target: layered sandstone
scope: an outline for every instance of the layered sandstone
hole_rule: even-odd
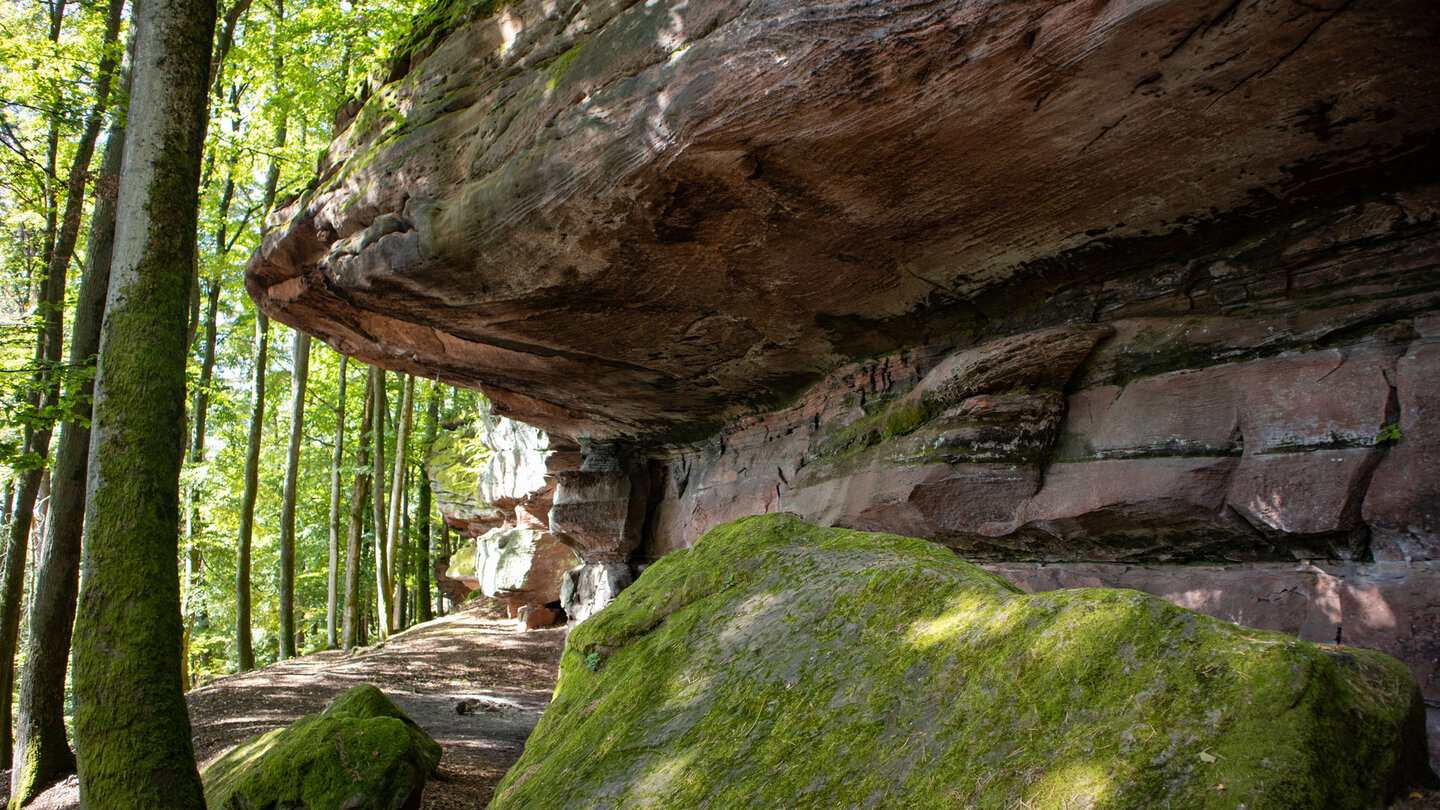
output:
[[[448,431],[431,446],[426,466],[441,513],[448,524],[460,531],[462,539],[451,559],[436,565],[436,585],[453,603],[463,601],[473,591],[509,601],[513,613],[525,606],[542,607],[559,599],[564,576],[577,563],[574,553],[549,532],[548,515],[554,500],[554,471],[580,463],[577,447],[562,439],[552,439],[540,430],[505,419],[490,419],[464,430]]]
[[[374,90],[338,133],[313,187],[289,207],[248,268],[247,286],[264,311],[368,362],[482,388],[503,413],[562,435],[655,440],[703,436],[735,415],[784,402],[837,364],[985,325],[1074,281],[1122,276],[1320,202],[1365,194],[1435,172],[1440,101],[1435,70],[1440,12],[1427,0],[1075,2],[813,3],[782,0],[547,2],[528,0],[469,21],[470,3],[440,3],[396,65],[394,81]]]
[[[1440,7],[1425,0],[1059,2],[1055,0],[812,3],[795,0],[436,4],[379,85],[348,108],[313,185],[287,208],[248,268],[247,287],[266,312],[370,363],[484,389],[502,412],[580,446],[546,467],[556,484],[547,522],[583,563],[564,582],[565,607],[581,617],[606,603],[644,565],[744,513],[792,511],[816,523],[930,538],[1038,589],[1086,578],[1153,591],[1228,619],[1327,640],[1341,626],[1352,643],[1383,647],[1410,665],[1432,705],[1440,706],[1434,578],[1440,566],[1440,79]]]

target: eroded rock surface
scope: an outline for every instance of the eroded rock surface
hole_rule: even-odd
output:
[[[484,420],[464,431],[449,431],[436,440],[426,464],[445,521],[460,531],[463,539],[448,562],[436,566],[436,583],[445,596],[458,604],[476,589],[488,596],[509,600],[513,613],[523,606],[542,607],[559,599],[564,575],[578,563],[574,552],[549,532],[548,517],[554,499],[555,469],[579,465],[579,452],[573,443],[547,436],[543,431],[504,418]]]
[[[1413,677],[1402,664],[1380,653],[1313,645],[1274,633],[1242,629],[1133,591],[1094,588],[1028,596],[927,541],[815,527],[789,516],[749,517],[711,531],[692,548],[659,560],[608,608],[575,628],[568,639],[554,700],[490,805],[497,810],[549,806],[560,796],[570,806],[666,807],[1011,807],[1357,808],[1375,806],[1426,774],[1422,701]]]
[[[501,411],[575,443],[543,465],[557,485],[549,511],[480,506],[458,524],[550,527],[583,563],[563,584],[567,611],[589,616],[644,566],[740,514],[792,511],[818,523],[926,537],[978,560],[1086,573],[1088,566],[1160,566],[1157,583],[1227,566],[1251,566],[1254,582],[1216,575],[1214,613],[1245,603],[1244,623],[1293,630],[1293,600],[1255,598],[1259,582],[1310,593],[1313,566],[1377,585],[1374,599],[1352,601],[1343,624],[1418,628],[1404,645],[1362,635],[1405,660],[1439,707],[1433,604],[1403,596],[1440,567],[1440,78],[1440,6],[1426,0],[1066,2],[813,3],[790,0],[438,3],[425,13],[381,85],[347,109],[314,185],[290,205],[247,269],[247,287],[266,312],[368,362],[484,389]]]
[[[1429,0],[1089,3],[1048,1],[826,4],[780,0],[527,2],[503,6],[440,2],[397,60],[392,74],[343,125],[313,188],[289,207],[248,268],[247,287],[266,312],[368,362],[481,388],[502,412],[558,434],[602,438],[699,438],[738,413],[779,404],[846,359],[876,355],[984,324],[1078,280],[1115,278],[1327,203],[1434,176],[1440,127],[1440,11]]]

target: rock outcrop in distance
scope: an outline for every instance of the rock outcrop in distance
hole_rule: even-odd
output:
[[[499,412],[579,443],[583,454],[557,478],[551,532],[580,556],[565,606],[582,616],[606,601],[641,568],[738,514],[792,511],[818,523],[926,537],[1037,588],[1077,579],[1146,587],[1231,620],[1388,650],[1412,667],[1429,701],[1440,698],[1440,240],[1440,6],[1426,0],[1063,2],[1048,0],[812,3],[792,0],[441,3],[428,9],[377,86],[346,108],[313,185],[288,205],[247,269],[247,288],[265,312],[368,362],[484,389]]]
[[[1338,810],[1376,806],[1427,773],[1420,689],[1405,665],[1380,653],[1305,643],[1279,634],[1243,629],[1131,590],[1087,589],[1028,595],[926,540],[815,527],[785,514],[745,518],[712,530],[694,546],[656,562],[606,610],[571,631],[553,701],[489,807],[498,809],[565,807],[716,808],[1168,807]]]
[[[549,532],[548,519],[555,488],[554,469],[578,465],[579,450],[572,442],[547,436],[543,431],[503,418],[492,418],[443,432],[429,449],[425,465],[439,509],[446,523],[459,532],[461,539],[448,560],[435,563],[436,586],[453,603],[461,603],[475,591],[507,601],[512,618],[524,612],[529,626],[549,626],[557,617],[545,607],[559,601],[566,573],[577,565],[576,555]]]

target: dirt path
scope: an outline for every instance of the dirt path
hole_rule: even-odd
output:
[[[244,739],[318,711],[347,688],[366,682],[377,685],[441,744],[445,752],[437,776],[427,784],[420,810],[474,810],[486,806],[499,779],[518,758],[552,692],[565,637],[563,628],[517,633],[501,609],[486,604],[415,627],[378,646],[352,654],[336,651],[324,652],[219,679],[188,693],[196,755],[202,767]],[[69,810],[78,806],[78,789],[73,777],[50,790],[29,807],[39,810]],[[456,707],[464,700],[468,712],[461,714]]]

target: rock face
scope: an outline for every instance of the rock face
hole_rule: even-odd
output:
[[[1089,3],[1040,0],[834,3],[763,0],[480,3],[442,0],[423,17],[384,84],[346,117],[311,189],[291,205],[248,267],[247,286],[264,311],[368,362],[482,388],[502,413],[565,436],[668,438],[701,437],[738,412],[779,404],[847,358],[879,354],[985,324],[1074,280],[1117,278],[1331,201],[1361,197],[1435,174],[1440,130],[1440,11],[1428,0]]]
[[[462,602],[473,590],[510,601],[512,612],[525,605],[541,607],[559,599],[565,574],[577,564],[576,555],[548,531],[547,523],[555,488],[553,467],[579,464],[578,448],[563,439],[553,440],[539,430],[502,418],[479,423],[483,436],[449,431],[433,445],[426,466],[445,521],[474,542],[460,544],[448,562],[436,566],[436,584],[451,602]]]
[[[319,714],[307,716],[284,728],[258,735],[233,749],[207,767],[202,775],[209,810],[238,810],[242,808],[293,808],[297,810],[342,810],[346,808],[383,808],[387,810],[418,810],[425,780],[436,772],[442,755],[441,747],[374,686],[364,685],[350,689]]]
[[[926,541],[814,527],[788,515],[749,517],[711,531],[693,548],[659,560],[607,610],[571,631],[554,700],[490,805],[496,810],[550,806],[562,795],[567,806],[666,807],[1010,807],[1360,808],[1376,805],[1426,773],[1422,701],[1414,678],[1401,663],[1379,653],[1314,645],[1273,633],[1245,630],[1132,591],[1086,589],[1028,596]]]
[[[588,616],[650,563],[741,514],[789,511],[823,524],[925,537],[1041,588],[1074,577],[1124,583],[1143,567],[1142,586],[1171,594],[1213,590],[1201,609],[1327,639],[1336,625],[1397,653],[1440,707],[1435,599],[1420,588],[1440,573],[1440,70],[1440,5],[1424,0],[1061,2],[1057,0],[813,3],[793,0],[441,3],[425,12],[381,83],[345,110],[314,184],[288,206],[247,269],[247,288],[266,312],[368,362],[485,389],[498,411],[576,443],[544,466],[557,483],[546,525],[582,562],[562,583],[567,612]],[[1343,611],[1330,611],[1316,569],[1336,579]]]

